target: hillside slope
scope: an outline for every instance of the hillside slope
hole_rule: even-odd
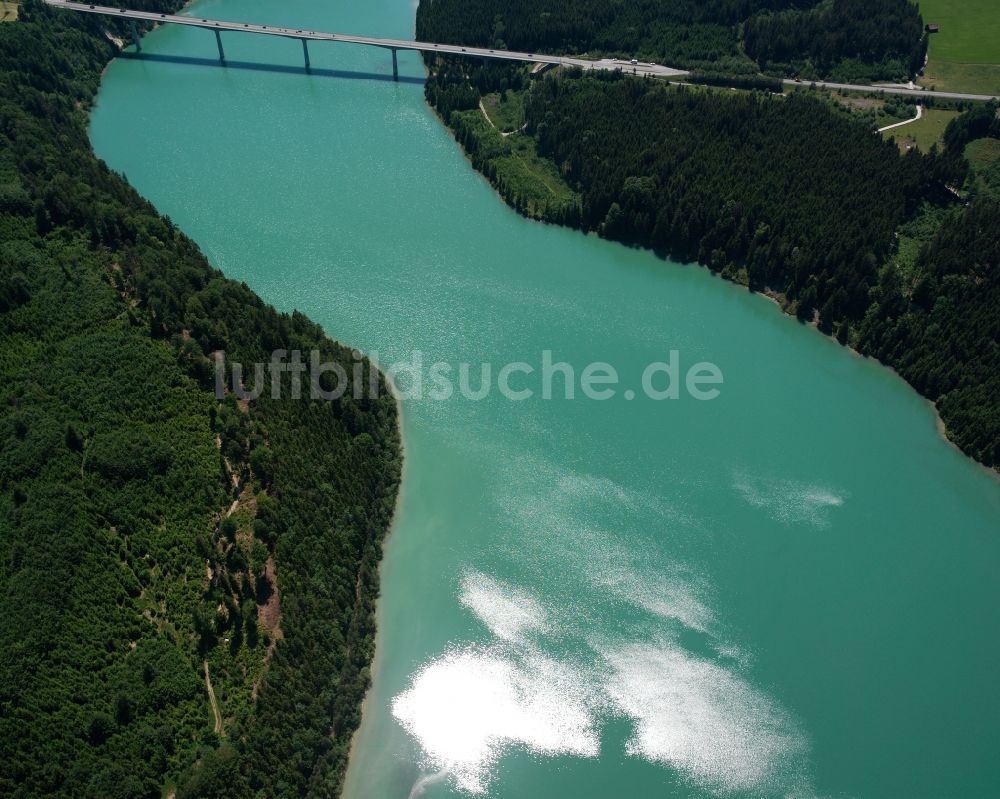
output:
[[[4,796],[157,797],[175,786],[177,796],[336,796],[369,676],[381,545],[393,512],[401,459],[394,398],[388,395],[331,401],[262,398],[248,403],[214,397],[214,353],[244,364],[269,360],[273,350],[316,349],[351,373],[355,358],[301,314],[283,315],[210,267],[195,245],[93,156],[85,126],[102,68],[114,53],[94,19],[57,12],[28,1],[17,22],[0,26],[0,471],[0,792]],[[206,683],[209,675],[221,712],[216,724]]]

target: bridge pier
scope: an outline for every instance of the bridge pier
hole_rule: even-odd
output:
[[[391,48],[392,55],[393,73],[393,77],[395,81],[399,80],[398,70],[397,55],[397,48]]]
[[[214,30],[218,48],[220,64],[225,65],[225,56],[221,39],[221,34],[219,30]]]
[[[305,68],[307,72],[311,70],[311,67],[306,38],[301,40],[303,51],[305,64]]]
[[[130,27],[133,41],[137,52],[141,52],[141,46],[140,39],[137,28],[136,23],[134,19],[130,19]]]

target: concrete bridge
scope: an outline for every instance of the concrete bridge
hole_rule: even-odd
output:
[[[683,71],[655,64],[630,62],[611,59],[591,60],[575,57],[549,55],[405,40],[381,38],[271,26],[116,8],[62,0],[44,0],[50,6],[75,11],[129,19],[136,50],[142,50],[135,20],[184,25],[212,30],[215,36],[220,62],[226,64],[221,32],[225,31],[260,34],[300,40],[306,69],[310,68],[308,41],[330,41],[378,47],[392,51],[393,77],[398,79],[397,50],[407,50],[510,61],[580,67],[584,69],[621,69],[631,74],[676,78],[688,74]]]

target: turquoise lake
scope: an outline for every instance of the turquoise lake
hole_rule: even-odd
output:
[[[198,242],[213,264],[283,310],[300,309],[336,338],[391,364],[419,352],[424,362],[469,363],[477,387],[480,366],[524,361],[540,369],[544,350],[579,373],[592,361],[612,364],[622,379],[614,398],[559,397],[404,400],[406,460],[399,512],[384,558],[375,674],[344,789],[348,799],[427,797],[990,797],[1000,789],[1000,483],[940,438],[931,407],[893,374],[783,316],[774,304],[691,266],[517,217],[475,172],[423,100],[423,65],[414,53],[399,53],[402,82],[394,83],[388,51],[320,42],[309,46],[315,74],[304,75],[298,41],[225,34],[228,68],[218,66],[210,32],[176,27],[156,30],[142,43],[146,59],[117,59],[106,73],[90,130],[95,151]],[[204,0],[187,11],[201,16],[387,37],[412,37],[415,5],[401,0],[365,2]],[[718,398],[655,401],[641,392],[640,374],[676,350],[682,373],[698,362],[712,362],[724,376]],[[538,385],[538,371],[511,378],[516,387]]]

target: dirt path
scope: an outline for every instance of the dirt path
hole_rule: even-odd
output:
[[[897,123],[892,124],[878,129],[878,132],[881,133],[902,126],[910,124],[921,119],[923,115],[923,107],[920,105],[916,105],[916,116],[910,119]]]
[[[223,733],[223,727],[221,714],[219,710],[213,687],[210,679],[208,662],[204,659],[203,666],[207,690],[215,721],[214,726],[214,732],[221,736]]]
[[[515,133],[523,132],[527,126],[527,123],[517,130],[505,132],[499,130],[489,116],[481,99],[479,105],[480,110],[487,121],[493,128],[499,132],[501,136],[506,137],[513,135]]]

